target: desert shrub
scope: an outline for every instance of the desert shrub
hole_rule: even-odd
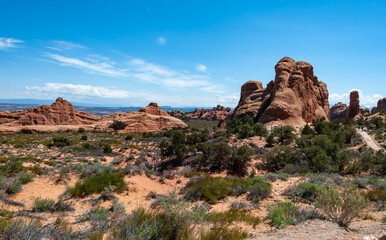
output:
[[[202,152],[197,158],[198,169],[206,169],[211,172],[215,172],[225,170],[228,163],[232,156],[232,150],[228,144],[223,142],[218,143],[201,143],[197,144],[197,151]]]
[[[85,131],[85,129],[81,127],[79,128],[78,129],[78,133],[84,133]]]
[[[113,128],[115,130],[121,130],[125,129],[126,125],[122,122],[117,120],[113,120],[115,121],[110,125],[110,128]]]
[[[125,138],[126,141],[129,141],[134,139],[134,135],[127,135]]]
[[[88,137],[85,135],[84,134],[81,138],[81,140],[86,141],[88,140]]]
[[[180,165],[184,160],[188,151],[188,148],[186,144],[186,134],[181,131],[175,130],[171,130],[168,132],[164,134],[170,138],[169,140],[165,140],[160,143],[161,156],[164,158],[169,158],[169,161],[162,163],[164,164],[160,167],[163,169]]]
[[[280,143],[284,143],[284,142],[288,143],[295,139],[295,133],[294,135],[295,129],[291,126],[285,125],[287,126],[279,126],[274,128],[272,134],[277,137]]]
[[[34,200],[33,209],[31,209],[35,212],[49,212],[53,211],[55,203],[55,201],[51,199],[49,199],[35,198]]]
[[[331,187],[322,187],[317,189],[316,206],[328,219],[339,224],[340,226],[347,227],[351,222],[354,218],[359,217],[363,210],[367,208],[368,203],[364,197],[357,191],[353,188],[347,188],[340,194],[335,188]]]
[[[198,132],[193,132],[189,135],[187,137],[187,144],[192,145],[202,142],[206,142],[209,138],[209,131],[206,129],[203,130]]]
[[[45,230],[40,222],[36,220],[24,220],[20,218],[13,220],[0,220],[0,233],[1,239],[7,240],[20,239],[26,239],[37,240],[42,239],[45,235]]]
[[[265,167],[268,171],[272,171],[275,172],[281,170],[285,165],[290,164],[294,162],[294,155],[292,150],[290,147],[283,145],[285,146],[276,146],[269,152],[263,155],[263,162]]]
[[[9,194],[15,194],[21,191],[22,183],[17,179],[12,180],[9,184],[7,184],[5,191],[5,192]]]
[[[221,224],[227,223],[231,223],[235,221],[241,221],[245,222],[254,226],[258,225],[261,221],[259,217],[255,217],[250,213],[244,210],[235,209],[231,209],[231,210],[223,212],[213,212],[208,214],[207,219],[208,221],[216,224],[217,223],[223,223]]]
[[[283,172],[275,173],[270,173],[272,172],[268,173],[262,176],[264,180],[272,182],[274,182],[278,179],[282,180],[283,181],[287,181],[288,179],[289,174]]]
[[[0,173],[4,174],[6,176],[13,176],[18,173],[20,173],[26,171],[27,168],[23,166],[21,161],[19,160],[13,160],[6,162],[4,165],[0,165]]]
[[[316,193],[319,186],[319,185],[307,182],[302,182],[293,187],[291,187],[285,191],[285,195],[294,197],[298,197],[312,202],[314,201],[316,197]]]
[[[68,138],[64,137],[60,137],[58,136],[53,138],[51,143],[50,146],[60,147],[69,146],[71,145],[71,141]]]
[[[108,154],[113,152],[111,146],[109,144],[105,144],[104,148],[103,149],[103,153]]]
[[[288,225],[297,224],[307,219],[312,218],[314,214],[313,211],[306,211],[300,210],[294,205],[290,202],[279,202],[278,204],[272,205],[268,207],[269,213],[270,214],[266,217],[271,220],[270,221],[270,225],[273,226],[280,228],[283,228]]]
[[[124,175],[120,173],[108,173],[106,172],[99,175],[94,175],[87,177],[82,181],[78,181],[74,187],[69,189],[70,194],[76,197],[81,197],[86,196],[93,193],[100,193],[106,188],[110,186],[116,186],[115,191],[122,193],[127,187],[124,181]]]
[[[177,199],[175,195],[167,196],[160,199],[156,208],[151,210],[146,210],[143,208],[136,209],[124,219],[114,226],[112,232],[112,236],[116,239],[191,239],[192,233],[192,224],[194,219],[192,217],[191,212],[186,209],[187,207],[186,203]]]
[[[266,139],[266,143],[267,147],[272,147],[276,142],[273,134],[270,134]]]
[[[228,131],[234,134],[239,134],[237,135],[241,138],[246,138],[254,136],[266,136],[268,132],[264,125],[263,124],[258,122],[254,124],[254,120],[248,115],[246,115],[246,116],[240,119],[235,119],[237,118],[227,121],[226,127]]]
[[[303,128],[301,132],[302,136],[307,135],[315,135],[315,132],[307,123],[304,128]]]
[[[253,150],[247,146],[245,145],[244,145],[239,148],[233,150],[232,156],[228,161],[226,168],[230,174],[239,176],[243,176],[247,175],[248,171],[248,167],[250,166],[251,158],[252,153],[253,155]]]
[[[202,231],[200,235],[200,239],[203,240],[215,240],[219,239],[226,240],[242,240],[247,238],[248,237],[248,233],[238,228],[230,228],[230,227],[226,225],[219,224],[214,226],[207,230]]]
[[[212,204],[217,203],[219,200],[231,195],[239,195],[247,193],[249,198],[254,201],[258,201],[265,198],[270,194],[271,190],[270,184],[266,182],[260,178],[256,177],[248,178],[227,178],[213,177],[207,174],[194,174],[193,176],[183,189],[181,191],[185,196],[186,199],[191,200],[197,200],[202,199]]]

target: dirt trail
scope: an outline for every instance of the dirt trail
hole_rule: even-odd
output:
[[[380,150],[381,149],[373,139],[372,137],[362,130],[357,130],[357,131],[369,147],[375,150],[376,151]]]

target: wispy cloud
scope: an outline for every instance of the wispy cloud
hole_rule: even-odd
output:
[[[206,72],[207,68],[206,66],[202,64],[199,64],[196,66],[196,70],[202,72]]]
[[[52,83],[47,83],[43,86],[30,86],[32,87],[26,86],[27,90],[33,91],[53,93],[60,94],[71,94],[85,96],[93,97],[112,98],[127,98],[140,96],[141,94],[134,92],[127,91],[123,90],[116,90],[103,87],[88,85],[74,84]]]
[[[5,50],[3,51],[10,49],[10,48],[14,48],[19,47],[17,44],[17,43],[21,43],[24,41],[12,38],[6,38],[0,37],[0,50]]]
[[[70,42],[59,40],[55,41],[54,40],[50,46],[47,46],[47,48],[58,51],[62,51],[69,50],[77,48],[82,49],[86,49],[86,47],[82,45]]]
[[[81,69],[87,72],[96,74],[100,74],[112,77],[127,77],[125,70],[119,69],[111,62],[104,61],[104,62],[100,61],[96,58],[92,58],[90,61],[90,58],[83,60],[76,58],[71,58],[60,55],[59,54],[45,53],[45,56],[53,60],[57,63],[65,66],[69,66]]]
[[[376,106],[378,100],[384,97],[380,94],[366,95],[360,90],[358,89],[353,89],[349,92],[347,93],[341,94],[333,93],[329,95],[329,100],[330,104],[334,104],[338,102],[342,102],[348,104],[349,104],[350,93],[352,91],[356,90],[359,94],[360,105],[363,106],[370,108],[374,106]]]
[[[129,67],[128,72],[130,76],[139,80],[163,85],[170,88],[177,88],[196,87],[209,86],[210,84],[207,80],[209,76],[203,75],[197,75],[186,73],[182,73],[171,69],[165,66],[159,65],[153,63],[149,63],[142,59],[136,59],[132,60],[128,62]]]
[[[167,42],[166,38],[162,37],[158,37],[157,40],[158,44],[161,45],[165,45]]]

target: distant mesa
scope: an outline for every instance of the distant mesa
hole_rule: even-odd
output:
[[[0,112],[0,125],[5,123],[10,126],[17,126],[40,125],[84,125],[91,124],[99,120],[101,118],[84,112],[76,111],[71,103],[60,97],[51,105],[43,105],[39,107],[25,110],[21,111],[15,111],[10,113]]]
[[[303,125],[312,121],[323,117],[328,120],[330,119],[330,114],[327,85],[317,79],[313,72],[313,67],[310,63],[301,61],[297,62],[289,57],[284,57],[276,64],[275,69],[276,75],[274,80],[268,83],[265,89],[260,81],[247,81],[241,88],[241,94],[239,102],[233,113],[233,118],[240,118],[246,115],[249,115],[258,121],[275,125],[287,124],[288,125]]]
[[[15,111],[10,113],[0,112],[0,133],[13,133],[26,131],[31,132],[36,132],[40,131],[49,132],[64,131],[68,130],[75,131],[81,127],[87,130],[104,131],[115,131],[111,126],[114,121],[120,121],[125,125],[124,129],[118,131],[125,133],[139,133],[153,131],[160,131],[164,129],[181,128],[185,128],[188,126],[182,121],[170,116],[165,112],[161,110],[159,106],[155,103],[150,103],[147,107],[142,109],[138,112],[131,111],[131,112],[115,114],[111,116],[98,117],[84,112],[76,111],[71,103],[59,97],[52,105],[43,105],[39,107],[21,111]]]

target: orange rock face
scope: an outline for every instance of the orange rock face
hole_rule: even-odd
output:
[[[319,81],[313,72],[313,68],[311,64],[303,61],[296,61],[288,57],[284,57],[276,64],[275,69],[276,74],[275,80],[270,82],[264,90],[260,81],[250,81],[244,84],[241,89],[241,95],[239,103],[234,112],[233,117],[239,118],[248,114],[257,120],[264,123],[298,125],[302,125],[316,119],[323,117],[329,120],[330,114],[327,85]]]
[[[160,108],[157,103],[150,103],[147,107],[143,108],[142,108],[138,111],[140,112],[146,113],[159,116],[169,116],[166,111],[161,110],[161,106]]]
[[[76,111],[71,103],[59,97],[52,105],[43,105],[39,107],[21,111],[17,111],[9,113],[0,112],[0,125],[5,123],[10,126],[18,126],[41,125],[76,125],[91,124],[99,120],[101,118],[84,112]]]
[[[115,114],[111,116],[105,116],[99,121],[94,124],[94,131],[114,131],[110,126],[115,121],[121,121],[126,127],[122,130],[117,131],[123,133],[139,133],[155,131],[160,131],[165,129],[180,128],[184,128],[188,127],[182,120],[169,116],[164,116],[151,114],[140,112],[135,112],[131,111],[133,112]]]
[[[229,107],[226,108],[220,105],[218,105],[212,109],[200,109],[196,108],[195,111],[191,112],[185,114],[186,117],[195,119],[200,118],[204,118],[210,120],[221,120],[229,118],[232,116],[233,112]]]
[[[350,94],[350,103],[348,113],[348,117],[352,119],[357,115],[361,113],[361,110],[359,102],[359,95],[358,91],[352,91]]]
[[[331,116],[331,121],[336,120],[334,119],[344,118],[348,118],[348,107],[347,105],[342,103],[343,102],[339,102],[333,106],[330,110]]]
[[[371,113],[376,113],[382,110],[385,111],[386,111],[386,96],[385,98],[378,100],[377,105],[377,106],[372,108],[371,111]]]

